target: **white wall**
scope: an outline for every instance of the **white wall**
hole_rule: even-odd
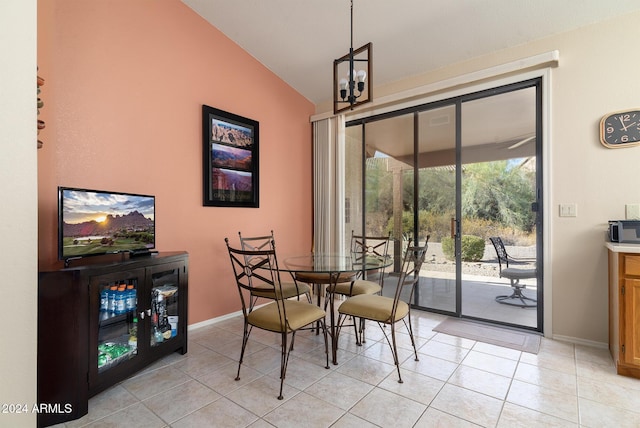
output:
[[[599,143],[599,121],[606,113],[626,109],[640,109],[640,86],[638,82],[640,56],[634,53],[639,33],[640,12],[631,14],[531,43],[508,49],[388,85],[374,88],[377,99],[555,50],[560,52],[559,66],[551,70],[549,162],[545,167],[550,179],[549,221],[546,225],[550,232],[549,252],[551,256],[552,277],[547,285],[552,286],[552,326],[545,325],[545,333],[553,337],[602,346],[608,341],[607,255],[604,245],[607,220],[625,218],[625,203],[640,203],[640,147],[621,149],[607,149]],[[576,203],[578,216],[574,218],[558,217],[558,205],[562,203]],[[330,106],[318,105],[315,112],[324,113]]]
[[[0,56],[2,63],[0,67],[0,111],[0,194],[2,205],[0,212],[0,265],[2,273],[0,284],[1,307],[0,314],[0,341],[2,348],[0,355],[0,404],[27,404],[30,410],[36,401],[37,269],[37,195],[36,96],[36,0],[2,0],[0,4]],[[0,426],[25,427],[35,426],[36,415],[30,412],[26,414],[10,414],[0,413]]]
[[[639,34],[640,13],[636,13],[592,27],[587,31],[576,31],[550,41],[560,50],[560,66],[553,74],[551,170],[552,184],[552,249],[554,257],[554,334],[602,342],[608,342],[607,254],[604,245],[607,220],[624,218],[626,203],[640,202],[640,192],[638,168],[640,164],[640,147],[609,150],[599,143],[599,121],[608,112],[640,107],[640,87],[638,83],[640,56],[629,54]],[[577,218],[559,218],[557,206],[561,203],[577,203]]]

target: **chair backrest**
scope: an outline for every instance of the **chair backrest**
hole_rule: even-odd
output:
[[[428,246],[428,236],[425,245],[421,247],[417,246],[411,246],[411,240],[410,238],[404,256],[402,266],[394,296],[394,300],[392,308],[392,319],[395,319],[395,314],[400,300],[404,294],[406,301],[410,306],[413,294],[416,286],[419,282],[420,278],[420,271],[425,260]]]
[[[252,308],[250,297],[246,297],[244,291],[248,291],[250,295],[256,292],[263,292],[267,290],[273,291],[276,296],[283,296],[282,291],[274,242],[272,240],[267,249],[253,250],[245,250],[232,248],[229,244],[228,238],[224,238],[226,243],[236,283],[240,296],[244,316],[246,317]],[[284,305],[281,299],[274,299],[280,311],[281,320],[286,320],[286,314]]]
[[[243,237],[241,233],[242,232],[238,232],[239,240],[240,238],[241,249],[245,251],[257,251],[273,249],[274,235],[272,230],[269,235],[248,237]],[[255,256],[250,256],[246,255],[245,258],[247,263],[256,264],[262,262],[263,256],[253,255]]]
[[[509,257],[504,246],[503,242],[500,237],[491,237],[489,238],[495,249],[498,258],[500,273],[502,270],[502,264],[504,263],[507,268],[509,267]]]
[[[389,244],[391,236],[391,232],[386,236],[363,236],[355,235],[353,230],[352,232],[351,243],[351,251],[354,253],[358,253],[366,255],[381,257],[386,257],[388,254]]]
[[[356,263],[364,263],[368,257],[383,258],[387,258],[388,256],[389,246],[391,238],[391,232],[386,236],[364,236],[356,235],[352,229],[351,245],[351,249],[350,249]],[[383,268],[374,273],[369,273],[368,279],[377,278],[381,286],[383,281],[385,268]]]
[[[242,250],[257,250],[270,249],[272,248],[271,244],[274,239],[274,234],[272,229],[269,235],[248,237],[243,237],[241,233],[242,232],[238,232]]]

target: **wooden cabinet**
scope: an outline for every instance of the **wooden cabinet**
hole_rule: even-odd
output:
[[[615,364],[618,374],[640,378],[640,254],[610,251],[609,250],[609,348]]]
[[[38,426],[45,426],[79,418],[87,413],[88,398],[121,381],[165,355],[178,351],[183,354],[187,352],[188,255],[184,252],[172,252],[99,264],[75,267],[53,272],[41,272],[39,277],[38,342],[38,402],[47,404],[54,411],[38,414]]]

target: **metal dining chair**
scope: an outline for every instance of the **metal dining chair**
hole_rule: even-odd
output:
[[[379,294],[382,290],[385,270],[383,268],[366,277],[363,270],[355,270],[351,273],[341,273],[334,284],[329,275],[321,273],[302,273],[296,274],[296,280],[306,282],[317,286],[318,304],[320,304],[320,286],[327,285],[327,298],[323,304],[326,311],[330,299],[337,296],[348,297],[364,294]],[[391,234],[384,236],[364,236],[356,235],[352,230],[350,248],[350,253],[354,261],[354,268],[365,265],[367,257],[387,258]],[[354,321],[354,327],[356,331],[357,345],[365,342],[364,331],[364,324]]]
[[[381,294],[384,285],[385,267],[374,272],[360,272],[352,281],[339,283],[330,286],[331,297],[335,298],[336,296],[349,297],[368,294]],[[352,231],[350,250],[356,266],[366,264],[368,258],[374,258],[385,259],[389,257],[388,251],[391,239],[391,233],[385,236],[367,236],[357,235]],[[356,330],[356,343],[358,346],[366,342],[364,321],[360,319],[357,323],[354,319],[354,327]]]
[[[245,237],[242,236],[241,232],[238,232],[242,250],[247,251],[259,251],[272,249],[272,244],[274,241],[274,235],[272,230],[268,235]],[[306,294],[308,302],[311,303],[311,287],[304,283],[298,283],[295,279],[292,281],[283,281],[281,284],[282,288],[283,298],[299,297]],[[270,288],[265,290],[254,290],[252,294],[252,300],[250,306],[252,309],[258,298],[274,299],[275,296]],[[262,255],[245,255],[245,260],[248,265],[257,264],[261,263],[266,256]]]
[[[351,253],[354,260],[355,266],[362,265],[366,263],[367,258],[372,257],[384,259],[388,257],[389,244],[391,239],[391,233],[385,236],[357,236],[352,230],[351,245]],[[348,283],[339,283],[334,286],[331,291],[335,294],[341,295],[349,297],[361,294],[377,294],[382,291],[384,280],[384,268],[383,268],[374,273],[367,273],[361,272],[356,279]]]
[[[284,293],[283,284],[280,279],[274,241],[272,241],[268,248],[259,250],[244,250],[232,248],[229,244],[229,239],[225,238],[226,243],[237,286],[241,301],[244,324],[242,346],[237,372],[236,381],[240,380],[240,371],[250,333],[254,327],[280,334],[281,340],[280,389],[278,399],[283,400],[283,386],[290,354],[293,347],[296,332],[317,322],[321,326],[324,336],[326,360],[325,368],[329,370],[329,358],[327,332],[325,320],[326,313],[323,309],[311,303],[286,298]],[[268,291],[274,296],[273,301],[257,308],[251,306],[251,297],[248,302],[245,295],[247,290],[251,296]],[[287,341],[291,333],[291,342]]]
[[[352,317],[367,320],[374,321],[380,326],[387,341],[390,346],[398,373],[399,383],[403,383],[401,376],[397,349],[395,324],[399,321],[403,322],[409,334],[414,351],[415,360],[419,361],[411,324],[410,309],[410,302],[420,277],[419,273],[425,258],[427,246],[421,247],[412,246],[410,241],[406,249],[393,298],[380,295],[359,295],[348,298],[338,308],[339,315],[337,332],[338,336],[345,319]],[[389,325],[390,337],[384,327]]]

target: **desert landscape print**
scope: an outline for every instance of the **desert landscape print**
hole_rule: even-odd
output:
[[[252,173],[248,172],[217,168],[212,168],[212,193],[215,198],[224,201],[249,201],[253,198],[252,187]]]
[[[212,162],[211,163],[213,167],[228,168],[246,171],[251,171],[252,167],[252,152],[249,150],[242,149],[214,143],[211,149]]]
[[[253,134],[252,129],[246,127],[215,119],[212,119],[211,128],[211,137],[212,141],[231,145],[233,146],[252,150],[253,142]]]

